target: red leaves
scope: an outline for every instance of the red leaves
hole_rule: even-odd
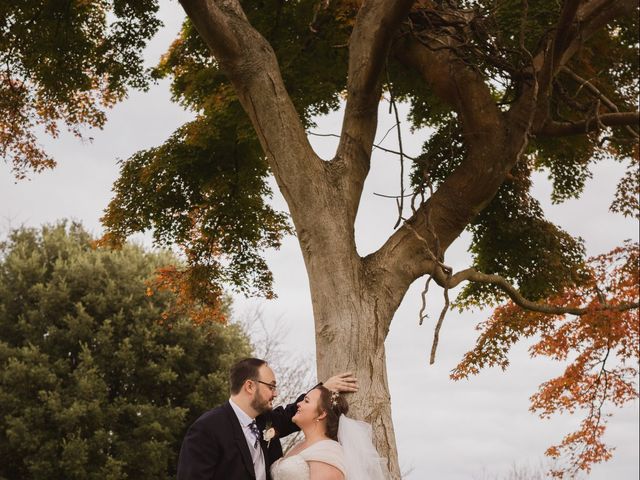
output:
[[[571,360],[563,374],[542,384],[538,392],[531,397],[531,409],[545,419],[556,413],[584,411],[586,416],[578,430],[566,436],[560,444],[549,448],[545,454],[556,458],[563,457],[567,465],[552,472],[553,476],[560,478],[582,470],[588,472],[593,464],[609,460],[613,450],[601,441],[607,424],[603,407],[610,405],[619,407],[638,398],[637,381],[640,356],[640,327],[638,313],[638,302],[640,281],[638,268],[640,253],[638,244],[627,243],[610,252],[591,259],[589,263],[591,276],[587,283],[579,287],[569,288],[559,294],[547,299],[546,303],[559,306],[584,308],[584,314],[577,316],[550,315],[524,310],[510,302],[497,308],[489,319],[481,323],[477,328],[482,332],[474,349],[467,353],[451,375],[453,379],[467,378],[485,367],[498,366],[504,369],[508,364],[507,355],[511,346],[521,339],[535,336],[540,339],[529,349],[532,356],[543,355],[559,361]]]

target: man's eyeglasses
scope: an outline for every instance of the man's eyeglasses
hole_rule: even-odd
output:
[[[277,388],[277,386],[273,384],[265,382],[255,379],[252,380],[268,387],[272,392],[276,392]]]

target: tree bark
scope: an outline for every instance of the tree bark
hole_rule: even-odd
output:
[[[381,457],[385,459],[393,479],[401,479],[391,412],[391,399],[387,380],[385,348],[384,344],[393,315],[399,303],[379,292],[373,276],[367,273],[363,263],[356,255],[340,259],[333,255],[323,255],[321,261],[307,261],[311,291],[314,316],[317,353],[317,366],[319,378],[325,378],[340,371],[352,371],[358,376],[360,391],[347,397],[350,407],[350,416],[371,423],[374,431],[374,443]]]

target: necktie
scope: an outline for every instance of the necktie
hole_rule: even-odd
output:
[[[257,427],[255,420],[248,425],[248,426],[252,433],[255,437],[254,448],[258,447],[260,437],[260,433]]]

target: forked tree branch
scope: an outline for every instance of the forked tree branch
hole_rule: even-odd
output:
[[[456,40],[445,35],[439,40],[451,43],[449,48],[434,49],[422,44],[412,36],[408,36],[393,48],[396,55],[404,65],[419,72],[438,97],[453,106],[460,118],[467,151],[463,164],[446,179],[431,198],[403,225],[398,229],[380,249],[368,258],[373,265],[391,274],[390,278],[404,285],[429,272],[433,265],[423,243],[411,231],[417,231],[430,242],[434,236],[428,233],[433,230],[444,251],[478,212],[489,202],[527,144],[527,138],[530,131],[542,134],[562,134],[583,133],[610,125],[626,124],[637,120],[637,114],[618,113],[601,115],[577,124],[548,124],[548,91],[550,80],[544,86],[537,83],[545,76],[540,74],[546,68],[553,77],[570,57],[566,53],[577,41],[584,42],[628,7],[626,0],[594,0],[589,2],[569,0],[560,15],[555,37],[547,42],[532,60],[532,71],[522,95],[506,115],[500,112],[483,79],[457,59],[452,52]],[[427,209],[431,225],[427,225]]]
[[[453,240],[458,237],[474,216],[486,206],[492,198],[517,159],[526,128],[511,124],[509,129],[487,85],[481,75],[456,57],[451,49],[432,49],[413,36],[408,36],[394,47],[394,53],[405,66],[416,71],[441,99],[449,104],[458,112],[468,153],[462,163],[439,187],[429,200],[422,204],[391,236],[379,250],[370,256],[370,260],[375,267],[388,272],[396,285],[409,286],[414,280],[427,273],[433,256],[426,252],[444,252]]]
[[[540,130],[549,120],[550,93],[552,80],[563,66],[567,65],[570,60],[589,39],[616,18],[633,11],[637,6],[637,0],[596,0],[576,2],[576,0],[567,0],[559,17],[555,35],[553,40],[541,41],[541,47],[532,59],[533,73],[538,80],[537,104],[534,125],[534,130]],[[524,94],[518,103],[528,103],[526,92],[531,89],[531,85],[525,85]],[[576,12],[576,3],[580,3]]]
[[[606,96],[592,83],[588,80],[582,77],[567,67],[562,67],[559,71],[568,75],[575,81],[580,84],[580,88],[585,88],[606,106],[611,112],[619,113],[620,111],[616,104]],[[634,138],[638,139],[638,132],[628,125],[626,129]]]
[[[637,0],[592,0],[583,2],[577,13],[576,20],[578,21],[579,29],[565,50],[558,66],[566,65],[568,61],[580,48],[586,41],[608,24],[614,19],[626,14],[633,14],[638,5]]]

